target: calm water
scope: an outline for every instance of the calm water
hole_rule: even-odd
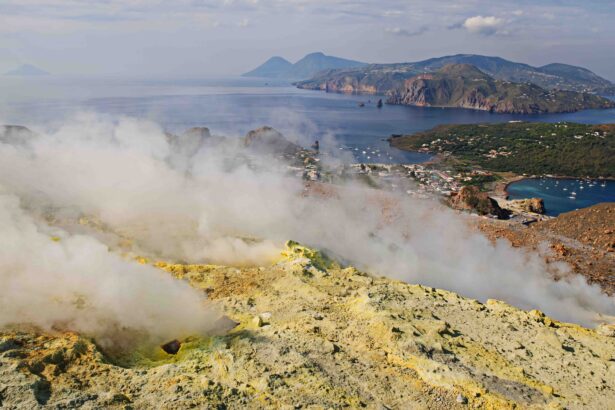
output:
[[[403,152],[389,147],[384,140],[392,134],[409,133],[427,129],[443,123],[499,122],[513,120],[544,121],[573,121],[593,123],[615,122],[615,110],[586,111],[572,114],[529,116],[503,115],[459,109],[445,109],[393,106],[376,107],[377,98],[373,96],[330,94],[317,91],[299,90],[287,83],[267,80],[236,78],[131,80],[114,78],[65,78],[53,77],[14,79],[0,78],[0,122],[21,124],[36,127],[57,125],[81,111],[89,111],[116,116],[123,115],[151,119],[170,131],[181,131],[192,126],[208,126],[214,134],[243,136],[250,130],[263,125],[271,125],[305,146],[311,145],[316,138],[351,152],[357,160],[373,162],[421,162],[430,157],[424,154]]]
[[[594,205],[601,202],[615,202],[615,181],[611,181],[544,178],[538,179],[527,179],[516,182],[509,185],[507,190],[509,195],[512,199],[519,199],[533,197],[541,197],[544,201],[547,215],[556,216],[562,213]]]

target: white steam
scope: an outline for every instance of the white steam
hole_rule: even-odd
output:
[[[174,338],[203,333],[213,328],[214,313],[206,307],[204,298],[183,282],[176,280],[161,270],[126,260],[109,252],[107,247],[91,237],[80,235],[73,235],[37,222],[20,208],[18,199],[14,195],[0,192],[0,326],[23,322],[37,325],[48,329],[53,327],[76,330],[95,336],[100,344],[107,345],[124,341],[117,339],[124,331],[147,336],[150,341],[161,342]]]
[[[128,327],[149,324],[145,317],[169,316],[145,326],[149,332],[179,333],[198,330],[204,322],[200,299],[181,284],[173,285],[153,269],[132,265],[111,254],[92,235],[115,249],[121,241],[102,234],[101,230],[131,241],[131,252],[179,261],[236,264],[263,264],[274,260],[284,240],[293,239],[330,252],[333,256],[376,274],[447,289],[478,299],[498,298],[523,308],[538,308],[559,319],[590,324],[597,314],[615,314],[615,302],[579,276],[566,276],[556,283],[549,278],[555,268],[565,275],[567,266],[546,265],[541,257],[513,248],[503,240],[494,244],[468,228],[463,217],[430,201],[422,201],[383,193],[352,185],[330,190],[328,194],[308,193],[298,178],[285,176],[285,167],[271,156],[250,155],[237,140],[220,140],[211,136],[188,152],[178,152],[158,125],[128,118],[111,121],[92,115],[86,115],[52,133],[44,134],[21,145],[0,142],[0,184],[20,199],[32,215],[56,215],[55,225],[85,215],[99,221],[104,229],[86,229],[65,224],[64,229],[91,236],[69,236],[58,243],[50,242],[17,207],[14,200],[1,202],[6,221],[0,228],[3,241],[16,243],[0,253],[0,297],[21,308],[12,310],[13,320],[33,321],[41,309],[56,313],[42,316],[35,323],[44,324],[59,320],[73,323],[78,330],[96,331],[97,322],[114,321]],[[83,294],[99,320],[92,322],[70,303],[52,304],[78,294]],[[54,267],[35,255],[58,254]],[[29,290],[6,293],[11,287]],[[16,224],[30,225],[28,232]],[[170,306],[157,306],[161,299]],[[10,267],[19,263],[21,271]]]

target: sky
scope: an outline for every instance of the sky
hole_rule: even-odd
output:
[[[535,65],[559,62],[584,66],[611,80],[615,79],[615,0],[507,0],[176,0],[0,0],[0,73],[28,62],[55,74],[170,76],[236,75],[249,70],[276,54],[293,62],[310,52],[321,51],[327,54],[374,63],[413,61],[450,54],[467,53],[494,55]]]

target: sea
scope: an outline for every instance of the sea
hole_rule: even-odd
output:
[[[385,140],[394,134],[406,134],[429,129],[440,124],[456,124],[481,122],[538,121],[550,122],[569,121],[585,123],[615,123],[615,110],[588,110],[575,113],[536,115],[495,114],[464,109],[416,107],[385,105],[381,108],[377,107],[378,96],[329,93],[298,89],[288,82],[266,79],[234,77],[184,78],[66,77],[60,76],[38,77],[0,77],[0,123],[25,125],[35,129],[56,127],[85,112],[112,117],[124,116],[141,118],[154,121],[168,131],[179,132],[191,127],[208,126],[213,134],[240,137],[252,129],[265,125],[274,127],[293,140],[307,147],[317,140],[346,154],[341,156],[352,161],[378,163],[420,163],[430,159],[430,154],[401,151],[390,147]],[[548,212],[554,214],[604,200],[615,200],[611,181],[603,191],[595,186],[585,191],[573,202],[563,194],[552,199],[552,185],[531,180],[525,180],[509,186],[511,196],[544,196]]]
[[[615,181],[609,180],[576,179],[542,178],[532,178],[515,182],[509,185],[507,189],[508,194],[511,199],[519,199],[533,197],[539,197],[543,199],[545,206],[546,215],[552,216],[556,216],[562,213],[590,206],[603,202],[615,202]]]

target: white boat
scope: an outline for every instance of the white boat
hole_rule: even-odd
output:
[[[576,197],[574,196],[569,196],[570,199],[576,199]]]
[[[567,191],[568,189],[567,188],[563,188],[563,191]]]
[[[577,195],[576,192],[571,192],[571,195],[576,196]]]

